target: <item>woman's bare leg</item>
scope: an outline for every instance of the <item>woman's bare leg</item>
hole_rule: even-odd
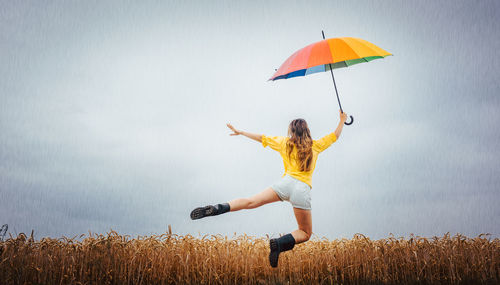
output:
[[[285,251],[292,250],[296,244],[302,243],[308,240],[312,233],[312,223],[311,210],[306,210],[294,207],[293,209],[299,228],[299,229],[275,239],[270,239],[269,244],[270,247],[269,260],[271,267],[277,267],[280,253]]]
[[[251,209],[259,207],[265,204],[271,203],[273,202],[280,201],[279,197],[273,189],[269,187],[263,191],[251,197],[247,198],[241,198],[232,200],[228,202],[230,206],[230,211],[237,211],[243,209]]]
[[[296,230],[291,233],[295,240],[296,244],[298,244],[304,242],[308,240],[312,234],[312,219],[311,210],[306,210],[294,207],[293,209],[298,225],[299,229]]]

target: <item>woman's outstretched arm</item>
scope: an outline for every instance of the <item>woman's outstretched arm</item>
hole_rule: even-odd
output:
[[[229,128],[234,132],[229,135],[235,136],[236,135],[243,135],[251,139],[255,140],[259,142],[262,142],[262,135],[258,134],[250,133],[245,131],[241,131],[234,128],[231,124],[227,123],[228,128]]]
[[[334,132],[337,138],[339,137],[342,131],[344,124],[347,119],[347,114],[342,112],[343,111],[339,110],[340,117],[340,121],[339,124]]]

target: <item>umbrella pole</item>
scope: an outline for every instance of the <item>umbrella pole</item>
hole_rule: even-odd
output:
[[[344,113],[341,105],[337,89],[335,80],[334,78],[332,65],[329,62],[329,65],[333,82],[337,98],[340,109],[342,113]],[[351,125],[353,122],[353,118],[354,117],[350,116],[351,120],[349,123],[345,122],[346,125]],[[325,39],[324,30],[323,32],[322,30],[322,34],[324,41]]]
[[[334,85],[335,90],[337,97],[340,109],[341,109],[341,110],[343,114],[343,108],[342,110],[341,104],[339,98],[337,89],[334,77],[331,64],[329,64],[330,69],[332,78]]]

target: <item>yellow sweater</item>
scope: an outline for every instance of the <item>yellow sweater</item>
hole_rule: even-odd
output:
[[[297,160],[297,151],[295,146],[291,154],[291,160],[288,156],[286,150],[286,143],[289,138],[281,136],[273,136],[273,137],[262,135],[262,143],[263,147],[270,146],[270,148],[279,152],[283,160],[285,171],[283,175],[284,177],[287,174],[295,178],[308,184],[312,189],[312,175],[314,170],[318,155],[320,153],[329,147],[333,143],[337,140],[335,133],[332,133],[318,140],[313,140],[312,150],[313,154],[310,171],[300,171],[300,165]]]

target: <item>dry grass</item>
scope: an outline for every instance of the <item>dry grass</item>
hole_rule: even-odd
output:
[[[90,234],[81,241],[64,237],[59,239],[43,238],[38,241],[23,234],[0,242],[0,284],[7,284],[270,284],[465,284],[500,284],[500,239],[487,239],[484,235],[471,239],[461,235],[427,238],[412,236],[408,239],[391,237],[374,241],[358,233],[351,239],[332,240],[316,239],[298,245],[291,251],[281,254],[278,269],[271,268],[268,263],[268,239],[251,237],[246,235],[231,239],[220,236],[205,236],[199,239],[189,235],[183,236],[168,233],[132,239],[112,231],[105,235]]]

